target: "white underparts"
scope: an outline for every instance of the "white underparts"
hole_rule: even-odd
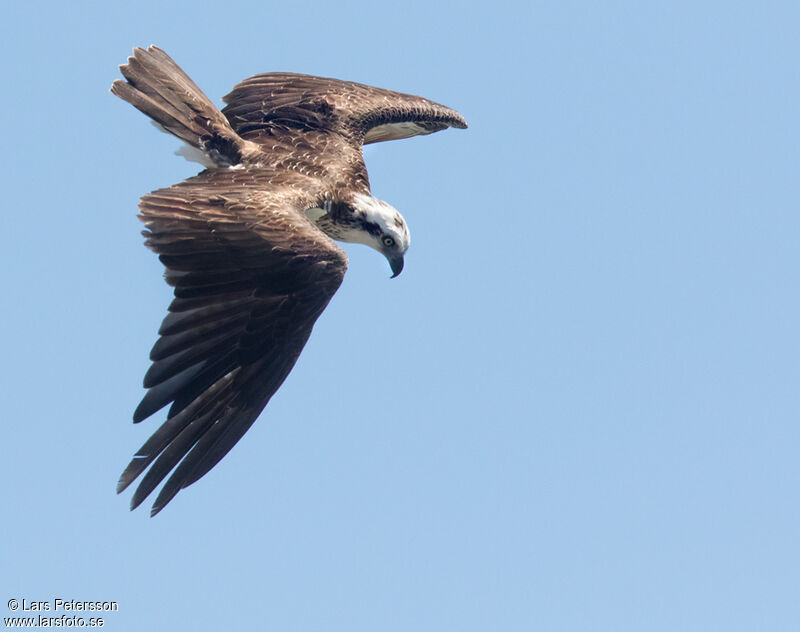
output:
[[[175,155],[181,156],[191,162],[198,163],[207,168],[213,168],[221,166],[214,161],[204,152],[186,143],[184,143],[179,149],[175,151]]]
[[[175,155],[181,156],[188,161],[200,164],[206,168],[213,168],[221,166],[216,162],[206,153],[184,142],[180,148],[175,151]],[[151,119],[150,123],[162,133],[174,136],[174,135],[157,122]]]
[[[318,207],[313,207],[305,210],[305,214],[311,222],[315,222],[322,217],[327,214],[326,210],[322,208]]]
[[[364,143],[369,143],[390,140],[406,138],[418,135],[430,134],[433,130],[428,129],[413,122],[400,122],[381,125],[376,126],[368,130],[364,138]]]

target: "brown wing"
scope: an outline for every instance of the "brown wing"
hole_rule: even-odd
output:
[[[290,372],[310,334],[313,325],[341,283],[347,264],[345,253],[306,219],[302,209],[314,205],[313,193],[298,193],[301,176],[265,170],[221,170],[209,170],[192,179],[143,197],[140,206],[147,244],[166,266],[166,281],[173,286],[175,295],[151,353],[152,364],[143,381],[148,391],[133,416],[137,423],[170,404],[167,420],[138,451],[117,484],[120,493],[149,466],[132,499],[132,509],[139,505],[171,471],[153,506],[151,515],[161,510],[179,491],[207,473],[246,432]]]
[[[372,87],[356,83],[293,73],[268,73],[254,76],[241,82],[223,99],[228,105],[222,111],[236,132],[248,140],[268,144],[270,139],[288,132],[321,130],[339,132],[358,145],[431,133],[451,127],[466,128],[467,124],[463,117],[455,110],[421,97]]]

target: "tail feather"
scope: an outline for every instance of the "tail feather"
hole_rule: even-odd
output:
[[[126,81],[114,80],[110,91],[129,103],[148,116],[164,129],[209,156],[214,163],[221,166],[239,164],[249,143],[238,136],[220,111],[178,65],[163,50],[151,45],[148,49],[136,48],[126,64],[119,67]]]

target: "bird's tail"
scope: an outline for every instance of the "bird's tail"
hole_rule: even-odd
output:
[[[136,48],[126,64],[120,66],[120,70],[127,81],[115,80],[110,91],[131,104],[149,117],[159,126],[207,155],[213,163],[220,166],[238,164],[249,143],[238,136],[220,111],[178,65],[163,50],[151,45],[148,49]]]

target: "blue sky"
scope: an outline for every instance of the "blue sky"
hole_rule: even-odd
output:
[[[403,630],[789,630],[800,625],[799,395],[800,77],[800,11],[790,2],[589,2],[430,4],[226,2],[222,12],[191,3],[19,4],[5,10],[0,41],[4,131],[3,365],[4,457],[0,462],[5,536],[0,551],[0,611],[9,600],[115,600],[120,611],[106,615],[106,629]],[[362,246],[347,247],[351,265],[344,284],[320,320],[296,368],[254,427],[221,464],[151,520],[146,508],[128,512],[130,494],[114,495],[116,477],[161,418],[131,424],[149,352],[170,297],[158,260],[143,247],[135,214],[138,196],[195,174],[195,166],[172,154],[180,143],[152,129],[145,117],[107,91],[133,46],[154,43],[168,50],[215,102],[238,81],[257,72],[284,70],[332,76],[423,95],[462,111],[471,129],[369,147],[365,153],[374,193],[403,212],[413,235],[404,273],[392,282],[384,258]]]

